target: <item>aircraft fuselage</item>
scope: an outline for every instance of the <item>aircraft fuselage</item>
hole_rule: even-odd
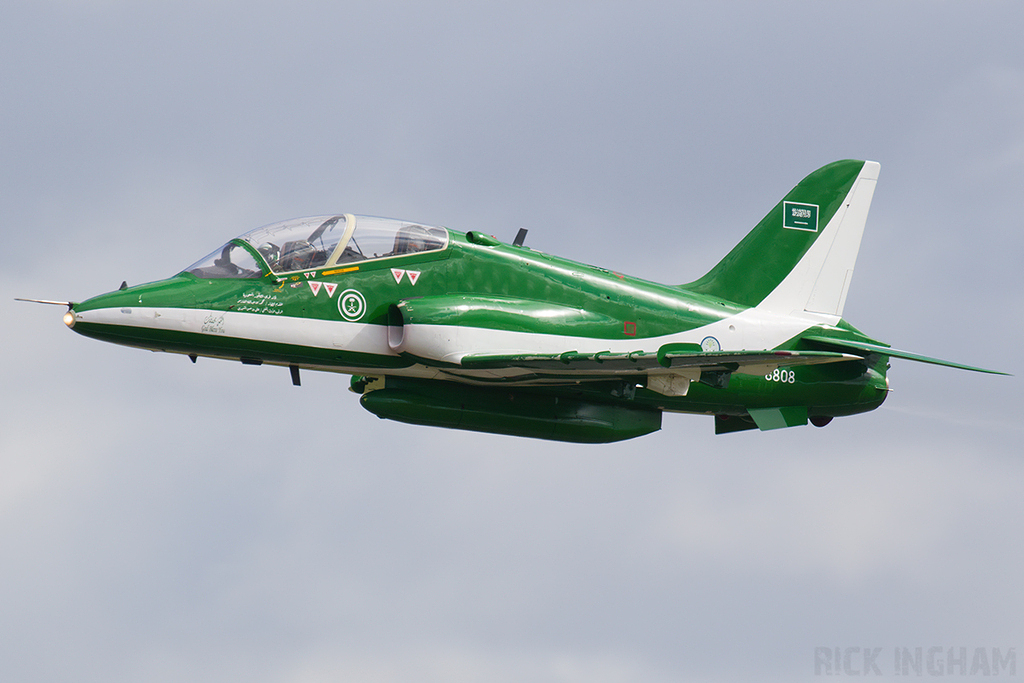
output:
[[[799,335],[807,330],[863,338],[855,329],[810,316],[800,319],[759,313],[728,302],[500,242],[489,236],[448,231],[449,243],[443,250],[382,258],[247,279],[207,279],[185,272],[169,279],[111,292],[73,306],[74,331],[97,339],[151,350],[352,374],[523,388],[535,395],[570,394],[603,403],[620,402],[651,409],[740,417],[752,409],[802,404],[813,418],[847,415],[875,409],[886,397],[885,360],[877,357],[822,365],[756,368],[732,373],[725,385],[693,375],[683,396],[653,391],[629,362],[601,365],[600,354],[632,354],[637,361],[652,357],[667,343],[702,345],[706,350],[803,349]],[[589,367],[496,369],[463,367],[460,361],[482,349],[502,354],[557,354],[568,350],[598,357]]]

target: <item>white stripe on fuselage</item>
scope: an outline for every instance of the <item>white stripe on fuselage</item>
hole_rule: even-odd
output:
[[[94,309],[75,313],[76,321],[98,324],[116,325],[182,332],[325,349],[342,349],[348,351],[389,356],[397,356],[387,344],[387,328],[383,326],[351,322],[202,309],[134,307]]]
[[[404,326],[403,343],[393,349],[388,342],[388,327],[363,323],[201,309],[155,308],[133,306],[129,308],[109,308],[75,312],[77,322],[156,329],[321,349],[332,349],[394,357],[405,351],[426,359],[458,365],[466,355],[556,354],[571,351],[588,354],[606,351],[614,353],[655,352],[665,343],[700,343],[708,337],[715,337],[723,351],[772,349],[813,326],[836,324],[838,317],[808,314],[801,316],[780,316],[753,308],[693,330],[650,338],[606,339],[553,334],[542,334],[461,326],[412,324]],[[418,365],[412,368],[387,370],[389,374],[425,375],[437,372]],[[357,367],[336,370],[359,372]],[[481,371],[480,376],[492,376],[493,372]]]
[[[637,351],[655,352],[666,343],[700,343],[708,337],[715,337],[723,351],[762,350],[772,349],[810,328],[819,325],[834,325],[839,319],[832,316],[780,316],[753,309],[747,309],[738,314],[689,331],[647,338],[610,339],[509,331],[463,326],[417,324],[405,325],[402,343],[395,350],[456,365],[466,356],[480,354],[488,355],[555,354],[571,351],[587,354],[602,352],[625,353]]]

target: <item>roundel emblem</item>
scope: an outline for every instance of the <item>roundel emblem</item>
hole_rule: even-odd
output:
[[[358,291],[354,289],[348,289],[341,293],[338,299],[338,308],[340,313],[343,318],[349,321],[357,321],[363,316],[367,308],[365,300],[362,294]]]
[[[709,336],[703,339],[700,345],[703,351],[707,353],[713,353],[721,350],[721,346],[718,340],[715,337]]]

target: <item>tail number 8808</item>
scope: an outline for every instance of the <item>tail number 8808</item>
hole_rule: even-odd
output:
[[[795,383],[795,373],[793,370],[779,369],[777,368],[773,371],[765,375],[765,379],[770,382],[791,383],[789,384]]]

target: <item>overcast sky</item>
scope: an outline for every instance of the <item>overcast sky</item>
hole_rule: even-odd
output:
[[[1015,649],[1018,676],[1024,675],[1024,480],[1021,363],[1024,163],[1024,5],[1012,2],[455,3],[7,0],[0,25],[0,317],[0,679],[27,682],[136,683],[140,681],[621,682],[815,680],[815,648],[882,648],[876,666],[891,678],[897,648]],[[345,376],[307,372],[296,389],[285,370],[125,349],[74,335],[61,324],[62,309],[14,302],[14,296],[80,300],[118,287],[168,277],[239,233],[287,217],[338,212],[391,216],[512,238],[524,226],[535,249],[665,282],[688,282],[705,273],[806,173],[841,157],[878,160],[882,169],[845,313],[851,324],[899,348],[1012,372],[1010,379],[894,360],[891,395],[879,410],[829,425],[715,437],[711,418],[669,414],[657,434],[610,446],[579,446],[381,422],[360,408]]]

